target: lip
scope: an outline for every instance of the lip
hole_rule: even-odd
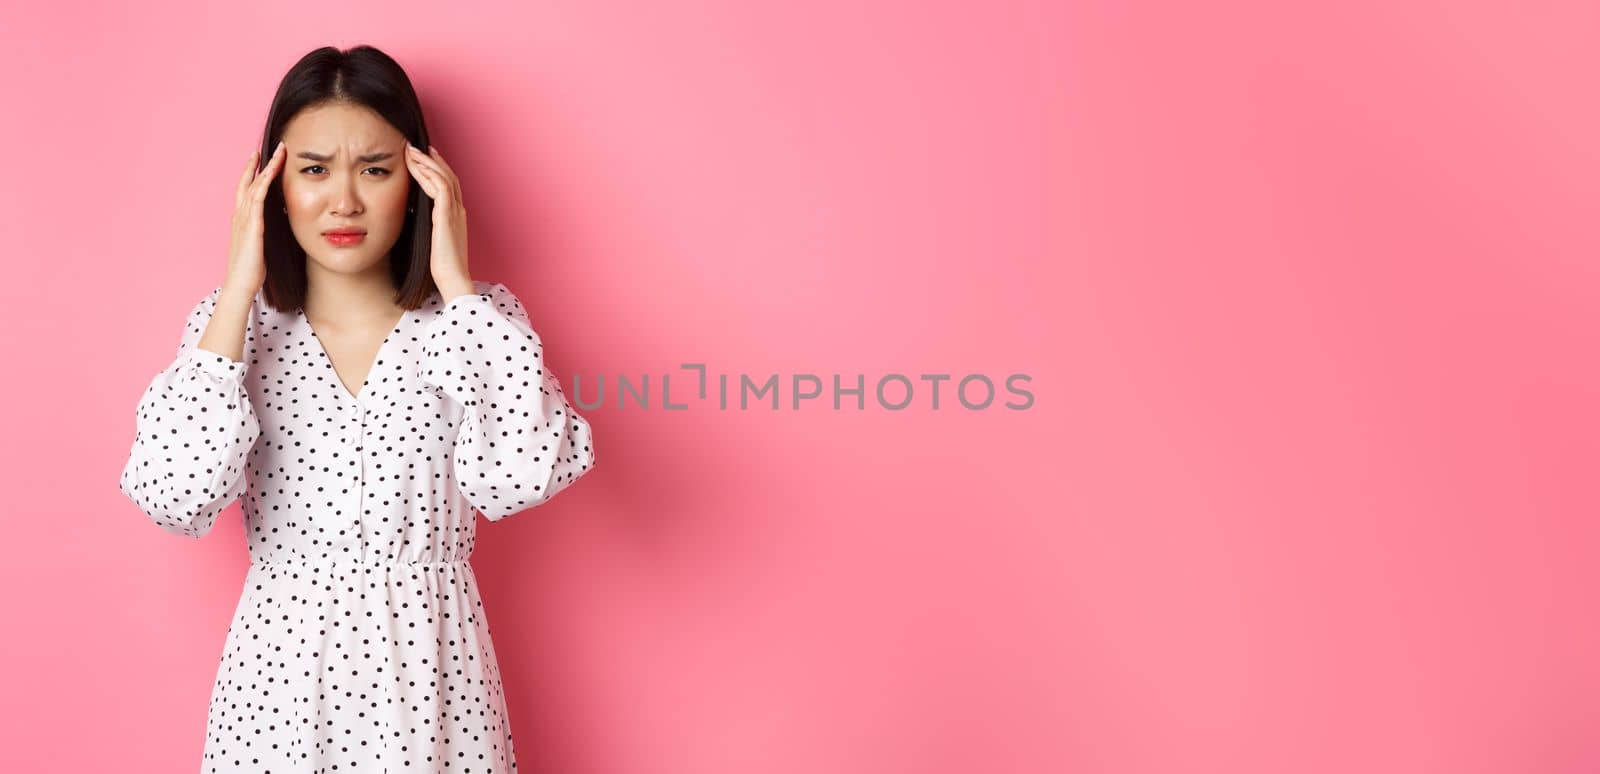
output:
[[[363,241],[366,235],[365,232],[355,231],[332,231],[328,232],[324,232],[325,239],[336,246],[348,246],[358,244]]]

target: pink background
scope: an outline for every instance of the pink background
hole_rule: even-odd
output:
[[[209,686],[247,561],[236,507],[199,543],[160,533],[116,489],[141,389],[172,357],[186,311],[222,279],[233,186],[282,72],[314,46],[375,43],[410,70],[439,146],[464,178],[475,278],[506,282],[527,302],[560,377],[660,373],[700,360],[715,373],[1031,373],[1031,411],[910,410],[589,410],[603,464],[557,501],[481,529],[476,563],[506,676],[520,769],[532,772],[907,772],[1581,772],[1600,768],[1600,629],[1596,623],[1597,197],[1600,187],[1597,15],[1590,4],[1343,3],[1289,11],[1281,3],[740,3],[332,4],[10,4],[4,12],[1,224],[6,244],[4,542],[0,770],[188,772],[198,766]]]

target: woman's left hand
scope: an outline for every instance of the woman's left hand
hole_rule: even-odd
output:
[[[426,155],[407,141],[406,157],[408,170],[432,201],[432,232],[430,269],[435,283],[446,301],[463,294],[476,292],[467,266],[467,222],[459,179],[435,147],[431,146]]]

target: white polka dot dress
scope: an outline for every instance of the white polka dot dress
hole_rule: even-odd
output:
[[[574,411],[542,357],[542,345],[520,301],[502,284],[477,281],[477,292],[443,303],[438,292],[421,308],[407,311],[384,341],[358,394],[345,389],[302,311],[273,311],[259,292],[248,322],[242,363],[196,347],[222,289],[201,300],[189,315],[175,361],[151,381],[138,406],[135,437],[120,488],[160,528],[179,535],[203,537],[226,505],[240,499],[251,564],[226,638],[210,700],[202,772],[296,772],[511,772],[516,766],[500,673],[469,557],[475,544],[475,509],[494,521],[547,501],[595,466],[590,425]]]

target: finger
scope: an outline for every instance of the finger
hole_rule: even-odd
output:
[[[433,162],[453,179],[456,177],[454,170],[444,159],[435,146],[430,145],[428,154],[425,158]]]
[[[441,166],[438,161],[423,153],[418,149],[413,146],[408,145],[407,152],[407,158],[422,167],[438,172],[442,172]]]
[[[437,171],[413,151],[407,153],[408,169],[418,181],[428,195],[437,202],[442,198],[441,194],[444,193],[443,180]]]
[[[432,172],[412,155],[409,149],[405,156],[405,168],[418,185],[422,187],[422,193],[427,193],[427,197],[438,200],[438,185],[432,177]]]
[[[279,169],[286,164],[287,152],[286,144],[280,141],[266,167],[263,172],[274,173]]]
[[[249,156],[244,170],[236,186],[236,205],[242,202],[251,180],[255,173],[259,151],[253,149]]]
[[[263,194],[272,176],[273,164],[280,155],[281,142],[273,151],[256,175],[249,186],[248,193],[250,200],[258,202],[264,198]]]
[[[438,200],[439,184],[429,171],[417,165],[408,165],[409,170],[419,186],[429,199],[436,202]]]
[[[418,178],[425,191],[437,206],[446,204],[451,200],[447,185],[439,173],[431,169],[419,165],[414,168],[414,173]]]
[[[452,176],[444,170],[437,160],[424,154],[419,150],[413,149],[411,157],[415,159],[418,165],[429,172],[436,180],[439,187],[439,193],[433,196],[437,200],[448,199],[451,204],[459,206],[460,198],[457,185]]]
[[[253,183],[252,198],[257,203],[264,201],[267,192],[270,188],[271,182],[281,164],[282,160],[286,155],[285,143],[280,142],[275,149],[271,158],[262,172]]]
[[[442,155],[435,146],[429,145],[430,156],[443,170],[450,181],[455,201],[458,206],[463,205],[463,193],[459,178],[451,166],[444,159]]]

